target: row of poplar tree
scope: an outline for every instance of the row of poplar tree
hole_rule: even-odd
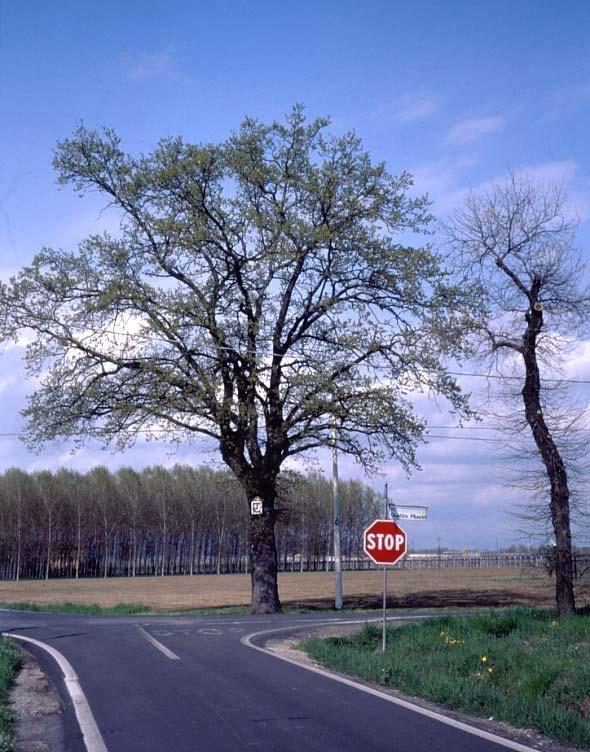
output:
[[[170,469],[155,465],[139,472],[127,467],[113,473],[100,465],[84,474],[65,469],[27,473],[15,467],[0,474],[0,579],[68,577],[93,577],[248,572],[249,563],[247,534],[249,511],[241,488],[229,472],[208,468],[177,465]],[[280,571],[317,571],[331,567],[332,525],[331,483],[318,473],[288,475],[281,480],[276,533]],[[362,553],[362,530],[380,511],[383,502],[378,493],[356,480],[339,483],[343,567],[356,569],[367,566]]]

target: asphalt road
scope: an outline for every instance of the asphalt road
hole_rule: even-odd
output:
[[[76,670],[108,752],[219,752],[245,750],[284,752],[459,752],[499,752],[506,747],[387,702],[381,698],[255,650],[240,642],[246,635],[279,628],[292,629],[320,621],[315,617],[290,616],[270,617],[89,617],[2,611],[0,615],[0,631],[24,635],[51,645],[64,655]],[[35,647],[32,651],[66,700],[61,674],[54,661]],[[67,723],[71,752],[84,749],[71,715]],[[262,635],[253,639],[254,644],[263,645],[266,638]]]

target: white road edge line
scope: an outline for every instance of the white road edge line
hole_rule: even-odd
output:
[[[289,631],[292,627],[280,627],[282,628],[261,631],[247,635],[241,638],[242,644],[253,649],[320,675],[380,698],[386,701],[458,729],[493,742],[518,752],[538,752],[538,750],[488,732],[402,699],[336,674],[330,672],[321,668],[302,663],[292,658],[284,656],[252,643],[254,638],[273,633]],[[344,622],[346,623],[363,623],[367,620]]]
[[[55,660],[64,676],[64,682],[73,704],[77,720],[81,730],[87,752],[108,752],[93,715],[86,697],[81,687],[78,676],[69,662],[60,652],[53,647],[35,639],[13,633],[3,633],[3,636],[33,644],[45,651]]]
[[[161,652],[168,658],[171,660],[180,660],[179,656],[177,655],[160,642],[139,625],[135,625],[139,631],[145,638],[149,642],[157,649]]]

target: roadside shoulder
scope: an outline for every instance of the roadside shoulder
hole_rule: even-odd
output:
[[[21,646],[17,645],[23,660],[22,667],[16,678],[10,694],[10,702],[16,714],[16,724],[15,747],[16,752],[65,752],[63,721],[63,708],[58,694],[48,680],[34,656]]]
[[[306,638],[324,638],[350,635],[360,631],[363,625],[355,624],[346,624],[324,625],[299,631],[286,637],[270,637],[266,640],[257,642],[259,646],[276,655],[299,664],[303,667],[322,671],[344,679],[351,680],[365,687],[372,689],[396,699],[434,713],[439,714],[498,736],[532,748],[541,752],[580,752],[579,748],[563,745],[532,730],[515,728],[506,723],[491,718],[487,719],[464,714],[421,698],[404,694],[396,690],[373,683],[354,675],[344,674],[319,662],[297,647]]]

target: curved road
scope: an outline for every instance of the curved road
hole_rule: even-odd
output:
[[[304,616],[97,617],[0,611],[0,631],[39,640],[61,652],[77,673],[108,752],[217,752],[249,750],[257,752],[406,752],[502,752],[507,744],[475,735],[363,691],[354,686],[281,660],[244,644],[248,635],[278,629],[290,631],[328,620]],[[27,644],[65,699],[62,675],[54,660],[38,648]],[[68,751],[84,750],[78,728],[70,721]],[[252,638],[253,645],[264,646],[265,634]],[[507,742],[508,748],[524,750],[522,745]]]

